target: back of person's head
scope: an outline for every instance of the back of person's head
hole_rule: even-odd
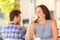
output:
[[[48,20],[50,20],[51,19],[49,9],[44,5],[38,5],[36,8],[40,7],[45,15],[45,19]]]
[[[19,13],[20,14],[22,13],[18,10],[12,10],[10,13],[9,18],[10,16],[10,21],[13,21],[15,16],[18,17]]]

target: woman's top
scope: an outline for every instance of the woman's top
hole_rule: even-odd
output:
[[[46,24],[41,24],[38,22],[37,21],[35,29],[36,33],[36,37],[41,38],[51,38],[52,36],[52,25],[50,20],[48,20],[44,23]]]

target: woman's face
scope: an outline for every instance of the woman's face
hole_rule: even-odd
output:
[[[38,17],[38,21],[45,19],[45,15],[40,7],[37,7],[35,13],[35,15],[39,16]]]

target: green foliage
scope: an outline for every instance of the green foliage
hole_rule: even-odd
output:
[[[6,18],[7,24],[9,21],[9,14],[11,10],[15,9],[20,10],[20,9],[19,1],[21,0],[0,0],[0,8],[4,14],[5,12],[6,14]]]

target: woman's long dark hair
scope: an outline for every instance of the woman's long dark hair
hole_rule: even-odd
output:
[[[50,20],[51,19],[49,9],[44,5],[38,5],[36,8],[40,7],[45,15],[45,19],[48,20]]]

